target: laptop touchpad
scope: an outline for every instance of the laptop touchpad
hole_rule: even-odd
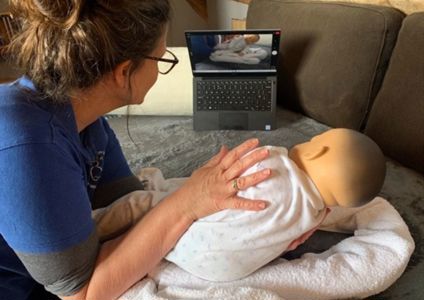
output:
[[[246,113],[220,113],[219,116],[219,129],[226,130],[232,129],[239,130],[247,130],[248,128],[248,114]]]

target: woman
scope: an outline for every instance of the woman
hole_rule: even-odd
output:
[[[22,31],[13,42],[11,49],[19,65],[24,68],[26,76],[11,84],[0,86],[0,248],[0,299],[48,299],[47,294],[40,296],[40,284],[49,292],[63,299],[114,299],[147,274],[173,246],[194,220],[226,208],[261,210],[267,205],[262,200],[250,201],[236,197],[237,191],[259,183],[270,176],[270,169],[244,177],[239,177],[248,167],[268,156],[268,151],[251,151],[259,145],[256,139],[249,140],[230,151],[223,146],[219,153],[202,167],[195,171],[185,185],[163,200],[129,231],[116,239],[100,244],[91,216],[91,209],[105,206],[124,194],[141,188],[139,181],[130,171],[115,136],[102,115],[124,105],[142,103],[146,94],[155,82],[159,72],[166,73],[179,61],[175,58],[165,60],[167,27],[170,13],[168,0],[11,0],[14,15],[23,18]],[[167,70],[158,69],[160,63],[168,64]]]

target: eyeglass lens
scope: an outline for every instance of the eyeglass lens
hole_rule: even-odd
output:
[[[159,72],[163,73],[167,73],[173,66],[173,64],[169,62],[158,61],[158,66]],[[167,52],[165,52],[165,53],[162,57],[162,58],[167,59],[173,60],[174,58],[174,57],[171,53]]]

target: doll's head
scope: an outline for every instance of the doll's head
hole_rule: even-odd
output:
[[[245,34],[244,37],[244,39],[247,45],[253,44],[257,42],[258,40],[259,42],[260,36],[257,34]]]
[[[331,129],[321,134],[314,137],[308,142],[296,145],[290,149],[289,156],[311,179],[315,184],[321,195],[325,203],[329,206],[342,206],[351,207],[363,205],[374,198],[379,192],[384,181],[386,169],[384,156],[377,144],[365,135],[353,130],[341,128]]]

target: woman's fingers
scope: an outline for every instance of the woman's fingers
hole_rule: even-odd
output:
[[[259,143],[259,139],[253,138],[255,139],[250,139],[244,142],[236,147],[230,151],[228,153],[222,160],[220,164],[222,169],[226,170],[231,167],[234,163],[235,162],[247,153],[257,147]]]
[[[222,207],[222,209],[238,209],[243,210],[258,211],[262,210],[266,208],[268,204],[268,202],[264,200],[252,200],[240,197],[233,197],[229,201],[225,201],[224,204],[225,207]]]
[[[215,166],[220,163],[223,158],[228,152],[228,148],[224,145],[222,146],[221,147],[219,153],[212,157],[205,165],[205,167],[211,167]]]
[[[264,148],[263,149],[259,149],[237,160],[225,171],[224,175],[227,180],[229,180],[237,177],[250,167],[266,158],[269,154],[269,150]]]
[[[262,200],[249,200],[241,198],[236,194],[240,190],[244,190],[261,182],[268,178],[271,174],[271,169],[266,169],[247,175],[240,177],[243,172],[253,165],[269,156],[269,149],[260,149],[253,151],[259,144],[259,140],[255,138],[246,141],[233,149],[229,150],[224,146],[220,149],[219,153],[213,157],[202,167],[194,171],[190,177],[180,190],[188,196],[182,197],[191,203],[190,213],[193,217],[193,220],[206,216],[223,209],[227,209],[260,210],[265,208],[267,202]]]
[[[254,186],[268,178],[271,174],[271,169],[266,169],[259,171],[246,176],[241,177],[231,180],[228,184],[228,189],[232,192],[247,189],[249,187]]]

